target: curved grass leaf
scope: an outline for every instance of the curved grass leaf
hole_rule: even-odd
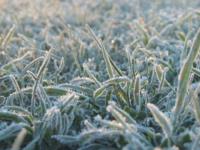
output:
[[[20,78],[23,77],[26,72],[30,67],[34,65],[39,61],[44,58],[42,57],[40,57],[35,59],[27,65],[26,66],[22,71],[20,75]]]
[[[3,49],[8,42],[12,36],[13,35],[13,31],[15,27],[15,25],[13,25],[9,31],[4,39],[1,44],[2,44]]]
[[[193,71],[196,75],[200,76],[200,70],[196,68],[192,68],[192,73]]]
[[[126,82],[130,83],[131,82],[129,78],[126,76],[121,76],[123,77],[118,77],[112,78],[104,82],[104,84],[118,84],[123,82],[127,83]]]
[[[172,127],[169,120],[159,109],[159,108],[154,105],[155,104],[148,103],[147,106],[150,110],[154,117],[156,121],[162,128],[164,132],[166,137],[170,138],[172,134]]]
[[[159,87],[159,91],[161,91],[163,87],[166,80],[166,74],[168,70],[167,66],[166,68],[163,69],[165,70],[163,70],[161,79]]]
[[[21,116],[20,116],[17,114],[9,112],[2,112],[1,110],[0,115],[0,119],[3,120],[9,120],[17,123],[24,122],[22,123],[27,123],[28,125],[28,122]]]
[[[75,91],[79,91],[77,92],[83,93],[81,92],[88,94],[89,95],[93,95],[93,90],[89,88],[83,87],[79,85],[71,84],[63,84],[59,85],[59,87],[63,87],[74,90]]]
[[[171,72],[175,73],[173,69],[172,69],[170,64],[168,62],[164,61],[161,59],[155,59],[155,63],[157,63],[163,65],[164,67],[168,67]]]
[[[11,125],[0,131],[0,141],[10,137],[11,135],[12,137],[15,132],[16,134],[16,132],[21,130],[22,129],[24,125],[22,124],[11,124]]]
[[[144,45],[147,45],[149,38],[149,36],[147,30],[138,22],[140,21],[135,20],[135,23],[137,28],[141,33],[143,37],[143,40],[142,38]]]
[[[99,88],[94,91],[94,98],[96,99],[103,94],[104,91],[105,93],[106,89],[107,88],[111,85],[107,85],[107,84]]]
[[[68,94],[66,98],[66,96],[59,98],[62,99],[58,101],[63,101],[64,99],[64,105],[63,103],[60,109],[61,113],[63,114],[66,109],[67,109],[68,105],[73,103],[76,104],[79,97],[74,94],[70,94],[68,97]]]
[[[6,106],[2,108],[5,108],[3,109],[11,110],[16,112],[23,113],[29,116],[30,119],[33,123],[34,118],[29,111],[21,107],[15,106]]]
[[[111,65],[112,65],[114,69],[117,73],[119,76],[123,76],[123,75],[122,71],[118,68],[114,61],[110,58],[110,56],[107,57],[109,58]]]
[[[10,78],[14,87],[16,91],[20,91],[20,88],[14,76],[12,75],[10,75]],[[23,100],[23,93],[20,93],[19,96],[19,100],[21,108],[22,107],[24,107]]]
[[[71,81],[76,84],[76,83],[81,84],[91,84],[95,82],[91,79],[86,77],[81,77],[83,78],[75,78]]]
[[[28,57],[30,57],[32,53],[30,52],[28,52],[25,54],[20,58],[18,58],[2,66],[1,69],[6,70],[11,69],[13,66],[13,64],[17,65],[16,64],[21,62]]]
[[[55,73],[50,76],[48,80],[50,80],[55,77],[55,76],[61,72],[64,66],[64,57],[62,57],[61,60],[59,68],[57,69]]]
[[[133,119],[130,115],[131,114],[129,114],[123,110],[116,106],[116,104],[112,102],[109,102],[110,105],[112,105],[114,109],[124,117],[125,117],[126,121],[132,124],[136,124],[136,121],[134,120]]]
[[[53,49],[54,48],[50,49],[44,60],[44,61],[39,69],[39,70],[36,77],[38,78],[35,80],[32,92],[31,105],[31,109],[33,117],[35,113],[35,111],[34,113],[35,109],[34,106],[35,108],[35,95],[38,83],[40,79],[42,74],[45,70],[45,68],[46,68],[48,63],[50,59],[50,57],[51,53]]]
[[[24,129],[22,129],[17,136],[12,146],[12,149],[10,150],[19,150],[22,143],[24,139],[26,134],[26,130]]]
[[[84,62],[83,66],[90,77],[100,88],[102,85],[96,78],[95,76],[94,78],[94,76],[90,71],[85,63]]]
[[[200,29],[199,29],[194,38],[194,41],[191,48],[186,60],[185,61],[183,65],[179,75],[179,79],[177,93],[176,101],[174,109],[174,113],[173,126],[175,127],[177,123],[178,119],[178,118],[180,114],[184,108],[186,99],[186,93],[188,88],[189,80],[192,68],[193,63],[198,54],[200,46]]]
[[[107,70],[110,78],[113,78],[113,71],[110,60],[109,61],[109,56],[103,44],[102,43],[96,36],[92,30],[89,26],[89,25],[86,24],[87,27],[93,37],[99,46],[102,51],[104,59],[106,63]]]
[[[200,105],[199,105],[197,93],[191,88],[190,89],[190,93],[193,106],[194,109],[193,109],[195,117],[199,124],[200,124]]]

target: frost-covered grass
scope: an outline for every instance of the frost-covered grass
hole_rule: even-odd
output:
[[[40,150],[73,149],[86,150],[100,149],[111,150],[147,150],[160,149],[187,150],[191,149],[195,150],[200,149],[200,106],[199,102],[200,82],[200,2],[196,0],[154,0],[150,1],[144,0],[73,0],[0,0],[0,136],[0,150],[8,149],[16,150],[20,149],[27,150],[35,149]]]

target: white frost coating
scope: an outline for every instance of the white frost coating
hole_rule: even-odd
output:
[[[95,118],[94,116],[94,120],[97,121],[101,121],[102,119],[103,118],[99,115],[98,114]]]
[[[136,78],[140,78],[140,74],[138,74],[137,73]]]
[[[158,107],[153,104],[149,103],[147,105],[154,117],[156,121],[161,126],[165,133],[166,137],[167,137],[171,136],[172,128],[170,121],[158,108]]]
[[[106,110],[109,112],[111,112],[113,108],[113,107],[109,105],[110,106],[107,106]]]
[[[116,102],[112,101],[110,101],[107,103],[113,106],[116,106]]]

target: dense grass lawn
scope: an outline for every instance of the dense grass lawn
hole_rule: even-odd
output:
[[[200,145],[200,83],[200,1],[194,0],[84,0],[0,0],[0,150],[100,150],[159,150],[163,149],[170,150],[200,150]]]

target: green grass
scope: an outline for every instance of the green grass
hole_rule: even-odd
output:
[[[200,42],[200,2],[194,0],[190,1],[184,1],[180,0],[158,1],[115,0],[111,1],[107,0],[88,1],[46,0],[26,0],[5,0],[0,2],[0,105],[0,150],[8,149],[17,150],[56,150],[68,149],[91,150],[95,149],[116,150],[139,150],[168,149],[195,150],[200,149],[200,106],[199,101],[200,83],[200,62],[199,58]]]

